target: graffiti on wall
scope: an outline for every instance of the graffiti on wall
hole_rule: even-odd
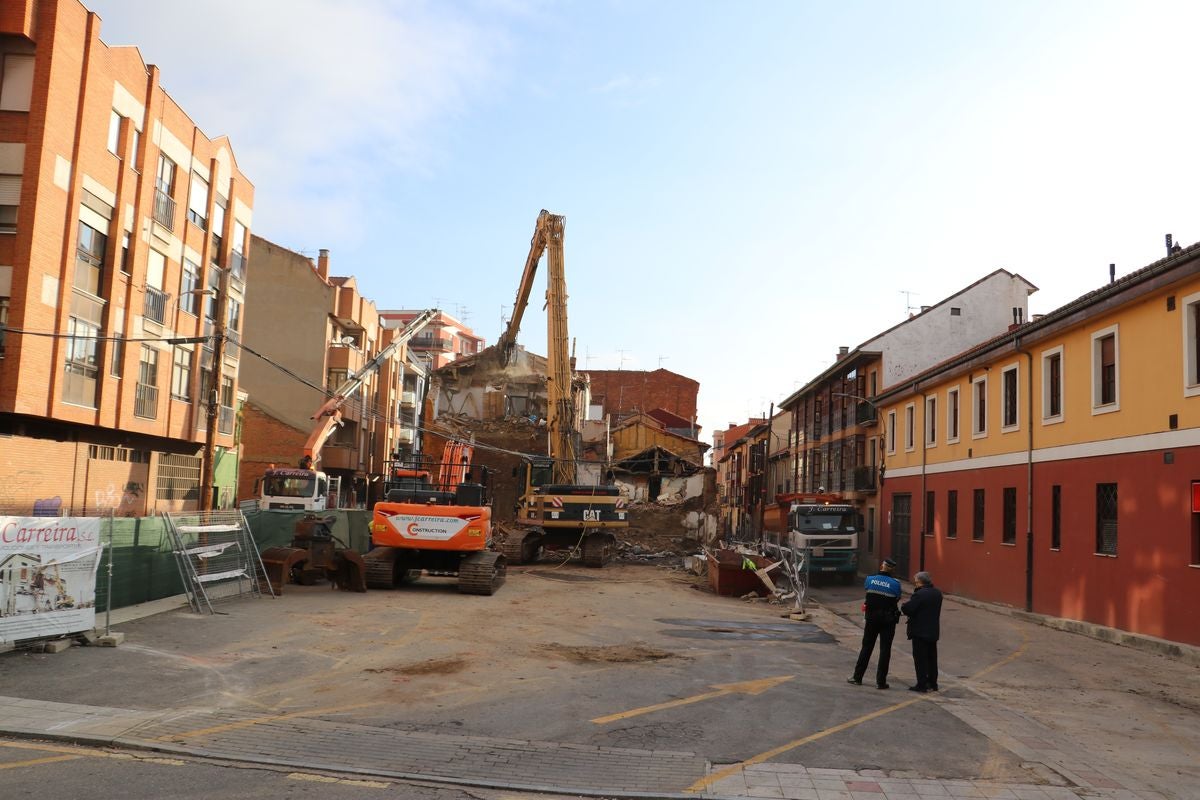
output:
[[[118,494],[115,484],[111,483],[104,489],[94,491],[94,509],[99,510],[111,510],[114,515],[130,517],[139,516],[143,513],[144,507],[143,497],[145,489],[142,483],[134,481],[125,482],[123,489]]]

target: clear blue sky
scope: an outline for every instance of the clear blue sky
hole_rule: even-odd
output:
[[[591,2],[328,0],[213,0],[188,4],[120,0],[87,0],[103,19],[101,36],[109,45],[134,44],[162,70],[162,84],[209,135],[230,134],[240,167],[256,185],[254,232],[296,251],[331,250],[334,274],[352,274],[381,308],[442,305],[494,343],[513,297],[538,209],[565,214],[570,323],[582,368],[670,369],[699,380],[703,434],[764,411],[830,364],[839,345],[854,346],[905,318],[907,305],[931,304],[1000,266],[1021,274],[1042,289],[1031,298],[1031,312],[1046,312],[1106,282],[1110,261],[1122,275],[1161,257],[1165,232],[1187,245],[1200,238],[1197,70],[1186,35],[1200,27],[1200,4],[1148,2]],[[521,341],[536,353],[546,350],[540,286],[528,310]]]

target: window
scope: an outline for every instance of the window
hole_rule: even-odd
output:
[[[8,315],[10,303],[10,298],[6,297],[0,297],[0,358],[3,358],[5,354],[5,341],[6,333],[3,329],[8,323]]]
[[[910,451],[914,449],[915,445],[915,409],[914,404],[908,404],[905,408],[905,450]]]
[[[188,220],[202,229],[206,228],[207,220],[207,211],[209,195],[209,187],[207,181],[194,172],[191,176],[191,183],[189,191]]]
[[[961,307],[950,307],[950,316],[961,316]]]
[[[1117,552],[1118,502],[1118,486],[1114,483],[1096,484],[1096,553],[1115,556]]]
[[[1061,523],[1062,519],[1061,510],[1061,485],[1053,485],[1051,488],[1051,549],[1057,550],[1061,550]]]
[[[1113,326],[1092,334],[1093,364],[1093,413],[1106,413],[1119,410],[1119,367],[1117,327]]]
[[[973,521],[973,528],[972,537],[974,541],[983,541],[985,532],[985,489],[974,489],[974,496]]]
[[[6,53],[3,57],[2,69],[3,73],[0,79],[0,111],[29,111],[31,102],[34,70],[34,56],[30,54]]]
[[[181,280],[179,304],[180,309],[194,316],[198,316],[198,310],[200,298],[199,267],[190,260],[185,257],[181,274]]]
[[[115,155],[120,156],[119,143],[119,139],[122,117],[117,111],[113,110],[110,116],[107,145],[108,150]]]
[[[214,323],[218,320],[218,304],[220,288],[221,274],[220,269],[214,266],[209,267],[207,279],[207,287],[208,291],[205,296],[205,308],[204,315],[206,319]]]
[[[1184,354],[1184,396],[1193,396],[1200,395],[1200,292],[1182,298],[1182,315]]]
[[[935,491],[927,491],[925,495],[925,513],[923,521],[924,529],[924,535],[929,536],[933,536],[935,532],[935,514],[936,508],[935,495]]]
[[[868,507],[867,512],[867,537],[868,535],[867,549],[869,553],[873,553],[875,550],[875,507]]]
[[[887,421],[887,452],[893,455],[896,451],[896,439],[895,435],[896,423],[896,412],[892,410],[888,412]]]
[[[983,376],[972,380],[972,406],[973,410],[972,421],[972,438],[979,438],[987,435],[987,377]]]
[[[157,168],[153,209],[153,216],[154,220],[169,230],[174,230],[174,224],[176,204],[173,197],[175,187],[176,171],[176,164],[164,155],[160,154]]]
[[[936,445],[937,439],[936,437],[937,399],[934,395],[926,398],[925,411],[925,442],[927,447],[932,447]]]
[[[154,419],[157,415],[157,387],[158,365],[158,351],[148,345],[142,345],[141,352],[138,379],[135,395],[135,415],[143,418]]]
[[[227,328],[235,332],[240,330],[241,303],[237,299],[229,298],[227,302],[228,306],[228,313]]]
[[[1063,418],[1063,347],[1058,347],[1042,352],[1042,416],[1044,422],[1061,422]]]
[[[130,239],[131,237],[130,232],[126,231],[123,234],[119,268],[122,273],[131,274],[129,261]]]
[[[956,443],[959,439],[960,397],[960,391],[958,387],[950,389],[947,393],[947,443]]]
[[[22,189],[22,175],[0,174],[0,233],[15,233],[17,229],[18,208]]]
[[[958,518],[958,494],[957,490],[949,490],[947,493],[947,526],[946,538],[951,539],[957,538]]]
[[[190,385],[193,355],[192,351],[177,347],[174,351],[171,390],[171,394],[174,399],[187,401],[191,400]]]
[[[111,341],[110,354],[110,375],[117,378],[121,378],[123,374],[124,341],[118,334],[114,334],[115,338]]]
[[[72,315],[68,322],[68,335],[75,338],[68,339],[62,398],[64,402],[89,407],[95,407],[98,370],[98,340],[100,329],[98,323]]]
[[[1003,492],[1003,519],[1002,542],[1006,544],[1016,544],[1017,495],[1016,487],[1004,487]]]
[[[1018,368],[1015,364],[1004,369],[1002,373],[1002,388],[1003,392],[1002,405],[1002,431],[1016,429],[1019,423],[1018,406]]]
[[[81,220],[78,226],[78,236],[74,287],[97,297],[103,296],[103,274],[104,258],[107,245],[107,236]],[[89,217],[99,217],[93,213]]]
[[[211,225],[212,243],[212,252],[211,257],[214,263],[221,263],[225,218],[226,211],[224,201],[218,196],[217,200],[213,207]]]
[[[169,197],[174,195],[177,166],[171,159],[161,153],[158,161],[155,188]]]

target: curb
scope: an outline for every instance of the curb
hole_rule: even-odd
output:
[[[480,780],[372,769],[334,764],[265,757],[252,758],[213,751],[204,748],[170,744],[158,741],[90,734],[61,734],[44,731],[11,728],[0,730],[0,734],[20,739],[59,742],[84,746],[110,747],[237,763],[252,764],[313,772],[323,772],[417,783],[480,788],[504,791],[516,791],[550,795],[601,798],[614,800],[748,800],[743,796],[735,796],[679,792],[649,792],[596,788],[565,788],[539,784],[527,784]]]
[[[1200,667],[1200,647],[1193,646],[1092,623],[1040,614],[1006,606],[979,601],[969,598],[953,595],[946,595],[947,599],[964,605],[1047,627],[1173,659],[1195,666]]]

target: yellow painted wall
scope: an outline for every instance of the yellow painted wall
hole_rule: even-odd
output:
[[[1046,338],[1021,343],[1032,353],[1033,447],[1038,449],[1168,431],[1168,416],[1177,414],[1179,430],[1200,427],[1200,394],[1189,398],[1185,392],[1184,340],[1188,314],[1185,298],[1200,291],[1200,276],[1192,276],[1159,291]],[[919,394],[900,396],[879,408],[885,423],[890,422],[889,412],[895,412],[896,435],[895,452],[886,452],[888,469],[920,466],[923,446],[927,465],[1022,451],[1028,446],[1030,369],[1026,355],[1014,351],[1011,343],[996,351],[986,367],[951,374],[924,389],[926,396],[937,397],[936,443],[925,448],[924,401]],[[1093,334],[1115,325],[1117,333],[1117,388],[1119,410],[1108,413],[1093,413]],[[1043,357],[1046,351],[1062,346],[1063,412],[1060,422],[1043,421]],[[1018,367],[1018,427],[1010,432],[1001,430],[1003,371],[1012,364]],[[987,436],[972,438],[972,380],[987,375]],[[957,443],[947,442],[947,392],[956,386],[960,391],[960,429]],[[915,403],[915,448],[905,451],[905,406]],[[1175,296],[1175,310],[1167,311],[1167,297]]]
[[[612,431],[612,438],[614,450],[613,460],[617,461],[634,456],[653,446],[660,446],[698,465],[703,463],[703,451],[699,443],[689,444],[686,440],[662,430],[646,425],[635,424]]]

